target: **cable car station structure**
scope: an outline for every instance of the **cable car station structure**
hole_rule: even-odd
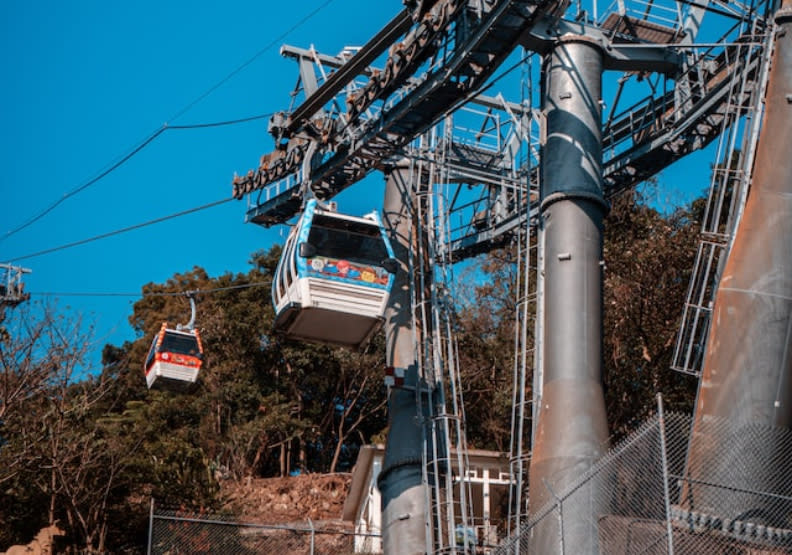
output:
[[[464,473],[466,447],[453,321],[453,263],[510,243],[518,249],[523,287],[517,305],[511,459],[513,487],[508,531],[514,534],[605,454],[608,437],[602,382],[602,231],[610,197],[651,177],[683,157],[716,142],[716,157],[701,240],[674,358],[674,369],[701,377],[688,457],[703,471],[695,483],[728,482],[737,489],[775,491],[763,472],[729,474],[729,454],[707,442],[706,424],[711,417],[725,417],[740,425],[764,425],[788,430],[792,424],[792,160],[792,3],[786,1],[617,0],[611,5],[553,0],[404,0],[404,9],[364,46],[335,56],[285,45],[282,54],[298,62],[297,104],[271,118],[269,129],[276,146],[256,167],[233,181],[234,197],[248,199],[247,221],[266,226],[285,223],[303,211],[309,198],[325,202],[377,170],[386,180],[382,219],[397,265],[385,312],[386,364],[399,379],[389,392],[389,434],[379,485],[382,496],[384,549],[387,554],[464,552],[472,548],[465,531],[470,519],[469,494],[449,469]],[[587,501],[565,509],[562,518],[530,529],[530,553],[597,553],[598,539],[586,525],[608,508],[598,506],[595,481]],[[731,517],[750,511],[761,521],[761,507],[712,505],[705,488],[694,486],[698,508]],[[770,457],[777,444],[753,445],[747,432],[743,444]],[[525,398],[526,380],[533,374],[533,399]],[[528,327],[534,327],[535,348],[528,349]]]
[[[0,265],[0,309],[6,306],[15,306],[29,299],[31,294],[24,292],[23,274],[32,272],[32,270],[4,263]]]

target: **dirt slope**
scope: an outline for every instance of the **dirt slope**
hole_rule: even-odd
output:
[[[221,483],[223,497],[225,501],[225,508],[234,511],[242,521],[269,524],[305,523],[309,519],[315,522],[320,521],[337,520],[340,526],[343,506],[348,490],[352,474],[304,474],[296,476],[281,478],[252,479],[239,482],[228,480]]]

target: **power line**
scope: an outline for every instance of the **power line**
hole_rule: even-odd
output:
[[[103,178],[122,165],[139,152],[165,131],[165,128],[160,128],[145,139],[124,156],[120,160],[85,183],[64,194],[63,196],[26,222],[7,232],[0,240],[1,241],[28,227],[41,219],[66,200],[91,186]]]
[[[92,242],[145,227],[158,223],[179,217],[203,210],[217,206],[233,200],[233,197],[223,199],[200,206],[137,224],[74,242],[13,258],[12,260],[22,260],[40,256]]]
[[[183,296],[188,292],[183,291],[179,292],[138,292],[134,293],[116,292],[31,292],[31,295],[38,296],[65,296],[88,297],[160,297]],[[254,282],[253,283],[207,289],[193,290],[189,291],[197,296],[211,293],[272,285],[268,282]]]
[[[212,127],[241,123],[272,116],[271,113],[252,117],[208,124],[180,125],[170,125],[166,123],[151,133],[129,152],[118,161],[92,179],[70,191],[39,213],[23,224],[7,232],[0,238],[0,242],[38,221],[66,200],[95,184],[122,165],[148,145],[168,129],[192,129]],[[323,3],[267,44],[250,58],[244,62],[173,115],[170,120],[176,120],[210,95],[285,38],[336,0],[326,0]]]
[[[261,114],[235,119],[216,122],[203,123],[180,125],[175,125],[163,124],[163,130],[167,130],[169,129],[176,130],[197,129],[233,125],[272,117],[274,115],[273,111],[268,113]]]
[[[28,227],[41,219],[66,200],[95,184],[120,167],[141,151],[167,130],[184,130],[208,128],[239,124],[271,117],[273,113],[267,113],[236,119],[216,122],[179,125],[170,125],[166,123],[147,137],[116,162],[93,178],[70,191],[28,221],[9,231],[0,239],[1,242],[14,234]]]
[[[121,160],[113,166],[92,180],[65,196],[28,223],[14,230],[15,232],[39,219],[65,199],[93,184],[128,160],[143,148],[149,144],[158,136],[168,129],[179,130],[195,129],[237,124],[270,117],[271,113],[230,120],[216,122],[180,125],[170,125],[166,123]],[[17,261],[35,257],[70,248],[165,221],[171,219],[216,206],[234,199],[228,198],[218,201],[132,226],[113,231],[89,238],[18,257],[11,259]],[[467,95],[466,100],[490,88],[497,82],[513,71],[528,58],[524,56],[521,60],[502,72],[481,89]],[[324,5],[316,9],[318,10],[335,0],[327,0]],[[7,236],[14,232],[8,232]]]
[[[172,116],[169,120],[175,120],[191,109],[197,104],[203,100],[252,63],[262,55],[287,37],[291,33],[297,29],[336,0],[327,0],[267,44],[250,58],[228,74],[218,82]]]

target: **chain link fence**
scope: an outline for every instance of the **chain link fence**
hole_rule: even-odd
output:
[[[280,555],[302,554],[317,555],[342,555],[372,552],[368,545],[377,545],[378,535],[355,533],[349,530],[340,529],[341,525],[337,523],[313,523],[309,521],[302,525],[267,525],[238,522],[226,516],[187,514],[181,511],[154,510],[153,505],[150,520],[149,540],[147,554],[152,555],[213,554],[242,555],[268,553]]]
[[[771,555],[792,553],[792,430],[712,419],[698,423],[690,443],[691,417],[678,414],[662,415],[662,410],[616,447],[572,487],[562,492],[552,492],[554,499],[521,528],[521,533],[505,541],[495,552],[499,554],[557,553],[650,554],[732,554]]]
[[[617,446],[567,490],[551,492],[553,500],[521,527],[521,534],[509,538],[493,551],[476,547],[474,551],[500,554],[557,553],[574,555],[593,553],[613,554],[792,555],[792,430],[709,418],[697,424],[691,440],[691,417],[675,413],[663,416],[662,410]],[[330,555],[379,552],[382,537],[371,534],[357,534],[337,523],[310,523],[289,526],[240,523],[227,518],[152,509],[148,553],[172,555],[210,553],[237,554],[260,553]]]

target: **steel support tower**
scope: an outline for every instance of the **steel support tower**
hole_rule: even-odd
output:
[[[766,526],[788,526],[787,516],[792,512],[792,491],[783,491],[777,499],[761,500],[747,492],[778,492],[792,472],[792,459],[778,456],[784,449],[785,437],[792,425],[792,158],[789,154],[789,145],[792,140],[792,0],[786,0],[775,16],[774,47],[766,95],[766,116],[757,148],[753,181],[716,294],[712,322],[704,360],[690,449],[688,498],[694,510],[742,519]],[[711,423],[719,418],[731,422],[740,448],[727,450],[719,443],[711,442]],[[727,484],[736,489],[728,501],[715,500],[710,484]],[[767,431],[772,439],[757,443],[758,430]],[[737,456],[750,459],[750,463],[734,464]]]
[[[445,209],[461,224],[450,229],[448,244],[457,261],[509,244],[518,229],[538,225],[540,260],[537,337],[541,338],[534,370],[534,443],[532,447],[530,507],[534,513],[576,474],[592,466],[606,447],[607,433],[601,382],[602,227],[608,198],[649,178],[689,153],[703,148],[722,133],[725,118],[743,115],[749,102],[736,88],[757,82],[767,24],[763,3],[619,0],[602,11],[595,2],[488,0],[407,1],[405,9],[358,51],[334,57],[286,46],[283,52],[299,61],[302,104],[273,117],[269,127],[277,145],[254,170],[233,180],[234,196],[248,196],[247,220],[265,226],[286,222],[298,213],[307,192],[327,200],[377,170],[387,175],[384,214],[401,267],[386,320],[387,362],[404,373],[404,387],[390,390],[390,433],[380,485],[383,492],[384,534],[386,553],[415,553],[435,550],[427,514],[432,509],[421,472],[429,448],[421,422],[432,417],[434,399],[422,371],[416,319],[415,285],[409,286],[408,275],[433,263],[416,256],[428,221],[417,218],[414,184],[423,180],[405,160],[412,154],[441,165],[449,190]],[[514,103],[484,90],[503,62],[520,46],[542,71],[528,77],[543,82],[543,98]],[[598,507],[583,504],[566,512],[557,529],[536,530],[531,550],[553,552],[560,533],[562,552],[596,551],[596,540],[577,529],[578,522],[594,519]],[[485,111],[478,138],[468,143],[437,131],[449,140],[419,144],[421,136],[461,109],[475,105]],[[515,122],[521,133],[493,149],[482,148],[481,136],[495,122]],[[603,87],[603,75],[620,75],[616,82]],[[525,146],[522,160],[508,144]],[[709,19],[718,19],[721,29],[707,29]],[[445,543],[443,549],[453,552],[458,546]],[[422,299],[437,299],[421,290]]]
[[[601,84],[603,57],[599,44],[581,36],[565,36],[560,39],[546,58],[544,105],[546,136],[542,158],[542,182],[540,206],[540,222],[544,251],[544,305],[541,312],[544,322],[542,393],[538,409],[530,472],[530,514],[535,514],[553,501],[554,492],[565,491],[607,451],[608,432],[602,382],[602,245],[603,221],[607,208],[602,188],[601,165]],[[559,534],[563,534],[563,544],[571,553],[593,553],[598,552],[596,538],[588,533],[588,516],[596,509],[589,501],[566,509],[563,531],[553,519],[532,534],[531,552],[556,553]]]

